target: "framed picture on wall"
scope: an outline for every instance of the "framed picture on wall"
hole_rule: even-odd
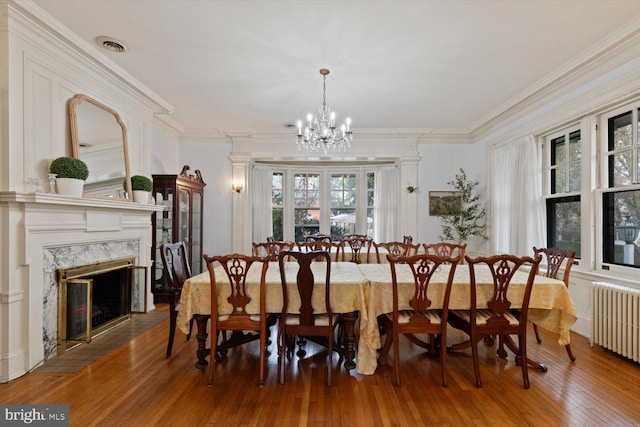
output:
[[[429,216],[437,216],[452,215],[458,213],[462,210],[462,192],[458,191],[429,191]]]

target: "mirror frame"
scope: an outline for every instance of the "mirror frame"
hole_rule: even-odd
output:
[[[118,112],[102,103],[84,94],[77,94],[70,100],[68,105],[71,135],[72,154],[74,158],[80,159],[80,147],[78,131],[77,107],[83,102],[87,102],[113,115],[116,121],[120,126],[122,130],[122,138],[124,154],[125,172],[127,187],[127,195],[132,195],[131,179],[128,150],[127,134],[125,126]],[[83,197],[105,198],[105,199],[133,201],[131,197],[127,198],[102,196],[84,192]]]

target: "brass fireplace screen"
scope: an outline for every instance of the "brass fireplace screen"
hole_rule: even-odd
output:
[[[146,312],[146,299],[147,267],[134,266],[134,258],[122,258],[81,266],[58,270],[58,355],[84,342],[88,343],[97,336],[131,318],[131,313]]]

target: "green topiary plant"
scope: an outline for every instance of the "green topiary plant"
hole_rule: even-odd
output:
[[[469,236],[478,236],[487,239],[485,232],[485,210],[480,201],[480,196],[475,193],[475,189],[479,183],[477,180],[473,181],[468,180],[464,170],[460,168],[460,173],[456,174],[454,180],[447,183],[456,191],[461,192],[462,202],[462,207],[451,215],[440,216],[442,227],[442,232],[441,239],[461,243],[466,242]]]
[[[138,190],[142,191],[146,191],[151,192],[153,185],[151,180],[145,176],[139,175],[131,175],[131,181],[132,191]],[[123,187],[127,192],[126,183],[126,179],[123,183]]]
[[[88,179],[89,173],[87,165],[82,160],[70,157],[60,157],[51,162],[50,168],[50,172],[56,174],[58,178],[70,178],[84,180]]]

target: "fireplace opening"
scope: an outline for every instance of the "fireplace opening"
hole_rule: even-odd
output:
[[[134,266],[134,258],[126,258],[101,262],[91,265],[68,268],[59,270],[58,350],[59,354],[82,343],[88,343],[98,335],[130,319],[132,313],[143,312],[146,305],[146,268]]]

